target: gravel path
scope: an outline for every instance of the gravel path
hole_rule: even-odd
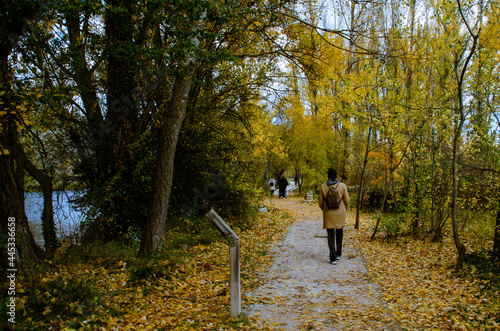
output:
[[[359,255],[349,239],[352,228],[349,215],[344,235],[343,259],[336,265],[329,264],[326,230],[322,229],[321,212],[318,207],[302,203],[298,200],[272,199],[269,203],[279,209],[286,209],[293,213],[297,218],[287,233],[285,240],[271,249],[275,261],[265,278],[266,282],[250,294],[255,303],[244,309],[245,313],[257,319],[260,323],[270,325],[272,330],[400,330],[382,299],[376,285],[372,283]]]

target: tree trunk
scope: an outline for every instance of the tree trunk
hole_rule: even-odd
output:
[[[494,235],[493,254],[494,256],[499,257],[500,257],[500,209],[498,212],[497,210],[496,223]]]
[[[35,266],[43,260],[45,253],[36,243],[29,228],[24,208],[23,185],[16,180],[16,166],[21,168],[21,164],[16,164],[15,156],[17,127],[16,119],[19,115],[11,101],[11,87],[12,75],[9,70],[8,58],[19,37],[23,33],[26,26],[26,22],[34,18],[36,13],[39,9],[34,7],[36,3],[20,1],[16,2],[11,1],[1,4],[4,16],[0,24],[0,165],[0,246],[13,249],[11,255],[7,255],[7,249],[0,249],[1,268],[0,272],[3,280],[7,270],[16,270],[30,276],[34,272]],[[15,238],[14,242],[8,238]]]
[[[107,123],[111,129],[100,132],[104,143],[98,144],[98,154],[104,164],[109,163],[103,167],[112,177],[123,167],[129,166],[131,160],[130,146],[134,136],[133,130],[138,126],[138,107],[135,100],[137,63],[137,58],[131,55],[135,46],[133,39],[134,30],[132,2],[125,0],[112,0],[107,2],[105,29],[107,39],[106,52],[108,64],[107,69]]]
[[[35,266],[39,264],[45,257],[45,253],[36,243],[29,228],[24,209],[24,201],[20,199],[17,183],[14,176],[15,172],[12,154],[0,155],[0,232],[2,236],[1,242],[7,247],[8,239],[11,233],[15,233],[15,260],[11,265],[6,255],[6,250],[2,249],[1,252],[2,263],[4,268],[2,272],[13,269],[28,275],[33,273]],[[15,226],[15,231],[9,231],[8,226],[13,219]],[[1,140],[2,146],[4,141],[3,136]],[[5,265],[8,261],[9,265]]]
[[[471,36],[472,36],[473,42],[471,49],[466,59],[462,68],[460,70],[460,61],[462,58],[463,52],[455,61],[455,70],[457,77],[457,92],[458,106],[457,113],[458,117],[455,130],[454,129],[452,166],[453,178],[452,209],[452,223],[454,240],[458,254],[456,268],[459,270],[463,268],[466,250],[465,246],[462,242],[459,236],[458,221],[458,205],[457,201],[458,193],[458,169],[459,144],[464,123],[465,123],[465,111],[463,101],[463,84],[468,65],[475,51],[477,45],[477,41],[479,37],[479,32],[476,34],[473,33],[463,14],[460,0],[457,0],[459,10],[463,20],[466,25]]]
[[[0,145],[3,151],[0,151],[0,243],[6,247],[14,249],[15,255],[6,256],[7,250],[2,249],[0,255],[3,267],[2,274],[8,270],[14,270],[29,275],[34,271],[36,265],[40,264],[45,257],[45,253],[36,243],[30,230],[24,208],[24,194],[23,185],[16,180],[16,167],[22,167],[21,163],[15,160],[16,146],[19,142],[15,142],[17,135],[17,125],[14,118],[17,114],[11,108],[10,100],[6,97],[7,93],[0,97],[1,102],[0,111],[4,111],[7,115],[2,115],[0,126],[3,128],[0,131]],[[15,242],[8,241],[14,236]],[[4,87],[8,86],[8,82],[4,82]]]
[[[356,214],[355,229],[359,229],[359,223],[360,213],[362,206],[363,193],[364,179],[368,157],[370,145],[372,130],[372,126],[370,122],[366,147],[366,150],[364,158],[359,187],[358,192],[358,198]]]
[[[104,124],[102,113],[100,108],[98,95],[94,82],[93,84],[92,73],[88,66],[88,61],[85,52],[85,45],[81,42],[82,36],[81,30],[80,13],[76,11],[68,11],[65,15],[68,31],[68,35],[70,43],[70,49],[73,55],[71,63],[73,68],[75,82],[77,86],[82,103],[85,109],[85,114],[90,128],[97,129],[100,125]]]
[[[373,232],[371,237],[369,238],[372,240],[374,239],[378,230],[379,224],[383,214],[385,206],[385,202],[386,203],[389,190],[389,184],[390,183],[386,182],[386,186],[384,191],[384,195],[382,203],[380,210],[380,215],[378,219],[377,220],[376,225]]]
[[[299,196],[302,196],[302,192],[301,188],[302,188],[300,177],[301,176],[300,171],[300,169],[299,168],[295,168],[295,178],[297,178],[297,182],[295,183],[299,188]]]
[[[345,111],[342,115],[343,120],[341,129],[342,145],[342,149],[340,158],[338,162],[338,166],[337,170],[339,179],[343,182],[347,180],[347,166],[350,154],[348,148],[349,143],[350,139],[350,132],[347,126],[350,121],[349,112]],[[356,25],[356,17],[355,19],[356,11],[356,7],[357,1],[351,1],[350,12],[350,20],[349,47],[349,57],[346,70],[346,74],[348,75],[352,72],[352,68],[355,64],[358,69],[357,64],[355,52],[356,38],[354,26]]]
[[[20,161],[15,159],[16,155],[16,147],[19,143],[17,140],[17,125],[15,118],[17,114],[8,97],[9,93],[5,93],[0,96],[0,112],[6,112],[0,119],[0,126],[3,128],[0,131],[0,145],[2,149],[0,153],[0,226],[1,244],[10,249],[13,249],[12,255],[6,256],[7,250],[2,249],[0,255],[2,259],[3,273],[7,270],[13,270],[24,273],[28,275],[32,273],[37,265],[46,257],[44,252],[36,243],[30,230],[24,208],[24,196],[23,183],[19,183],[16,179],[16,168],[23,167]],[[9,82],[3,81],[3,91],[10,90]],[[9,238],[15,237],[15,242],[10,241]]]
[[[436,191],[437,193],[436,186],[436,180],[435,176],[436,170],[436,159],[435,155],[437,150],[436,146],[435,148],[434,132],[432,132],[431,151],[432,158],[431,167],[431,181],[432,179],[431,186],[431,211],[430,215],[431,219],[431,228],[433,233],[435,234],[435,211]]]
[[[51,259],[53,256],[58,245],[54,222],[53,209],[53,192],[52,177],[37,168],[31,163],[22,149],[22,146],[18,145],[18,151],[19,159],[22,163],[22,165],[28,172],[40,185],[42,189],[44,201],[42,216],[42,222],[43,234],[45,245],[45,249]]]
[[[452,170],[453,174],[452,179],[453,184],[452,193],[452,224],[454,241],[458,252],[456,268],[461,270],[463,267],[465,255],[466,250],[464,245],[461,241],[459,234],[458,223],[458,205],[457,201],[458,193],[458,177],[457,164],[459,152],[459,142],[465,118],[463,116],[459,116],[461,117],[458,121],[454,136],[453,143]]]
[[[139,256],[150,256],[160,251],[163,237],[167,212],[172,184],[175,154],[179,133],[186,114],[187,101],[194,70],[194,58],[188,60],[184,73],[177,77],[174,84],[172,96],[167,107],[167,114],[160,129],[158,139],[157,158],[153,176],[153,180],[152,195],[148,213],[143,231],[139,252]]]

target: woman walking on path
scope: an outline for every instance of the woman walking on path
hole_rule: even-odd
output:
[[[270,191],[271,193],[271,198],[274,194],[275,188],[276,186],[276,182],[274,178],[271,178],[269,182]]]
[[[323,211],[323,228],[327,229],[328,239],[328,245],[330,253],[330,264],[337,264],[336,260],[341,259],[342,255],[343,227],[344,229],[347,214],[347,210],[349,203],[349,197],[346,185],[337,179],[337,171],[331,168],[328,172],[328,181],[322,184],[318,200],[319,206]],[[339,198],[339,203],[329,202],[335,198]],[[337,191],[334,193],[328,191],[333,189]]]

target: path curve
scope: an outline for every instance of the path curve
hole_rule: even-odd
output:
[[[258,321],[262,325],[271,325],[272,330],[400,330],[392,317],[375,284],[371,281],[359,255],[349,238],[351,232],[355,231],[350,223],[352,215],[349,214],[344,236],[343,259],[336,265],[329,264],[326,230],[322,229],[321,212],[319,207],[303,203],[297,199],[270,199],[269,204],[276,208],[293,211],[298,217],[290,228],[284,241],[272,247],[271,252],[274,256],[274,263],[265,278],[265,283],[249,294],[254,304],[244,308],[245,313]]]

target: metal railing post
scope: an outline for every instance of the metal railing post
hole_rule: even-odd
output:
[[[209,219],[221,233],[227,241],[229,245],[230,261],[230,285],[231,307],[231,316],[236,317],[241,311],[241,298],[240,265],[240,243],[239,238],[234,232],[212,208],[205,216],[205,217]]]

